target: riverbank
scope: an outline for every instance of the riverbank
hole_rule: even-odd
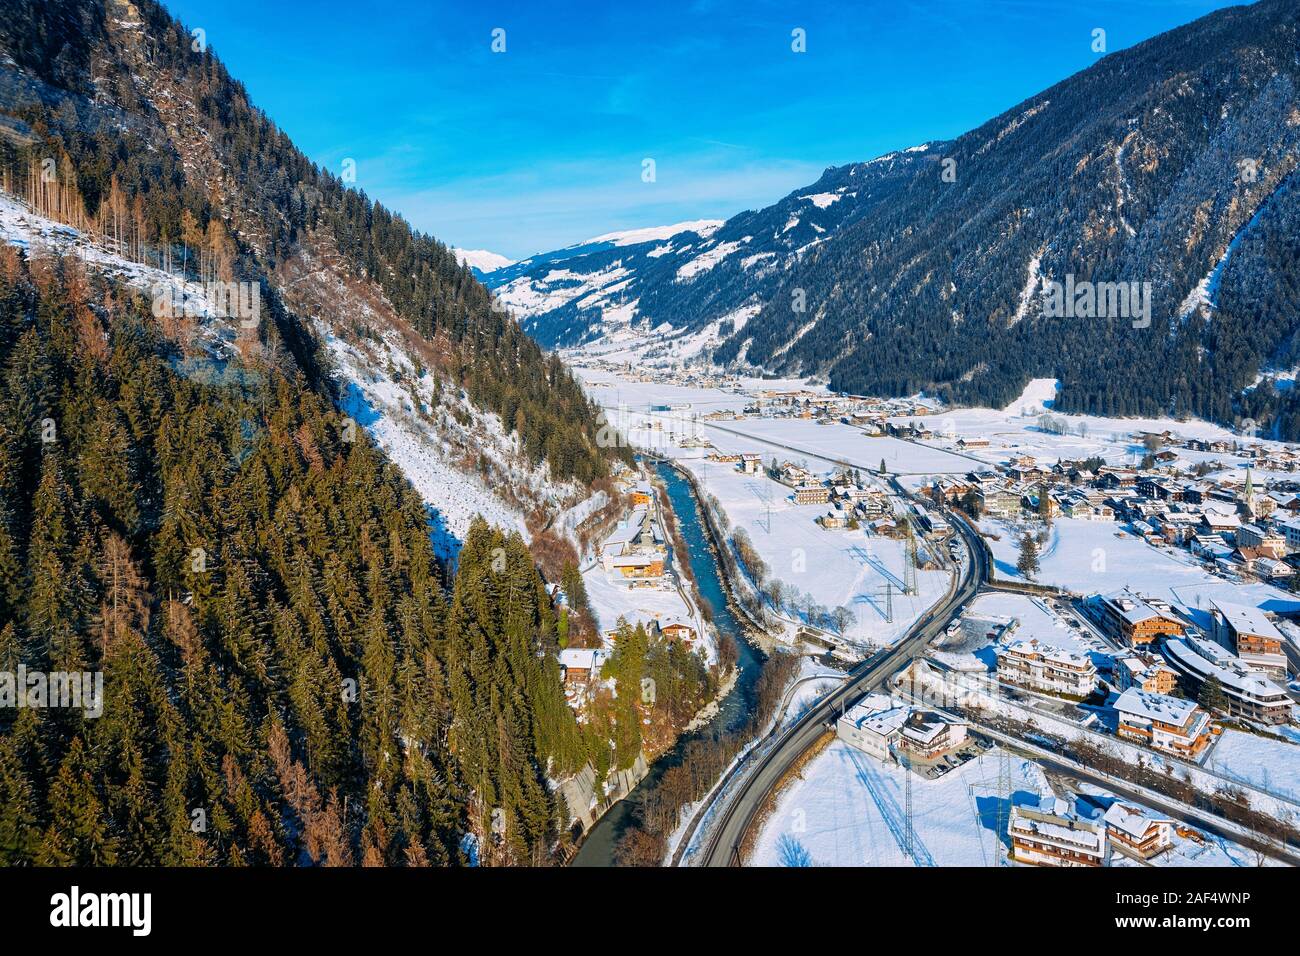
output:
[[[677,561],[689,562],[700,600],[708,603],[719,641],[731,641],[736,649],[735,674],[730,690],[717,701],[714,715],[694,730],[682,734],[675,745],[653,762],[643,779],[622,798],[606,807],[580,840],[572,865],[608,866],[615,864],[615,847],[625,831],[634,824],[640,830],[646,821],[642,804],[647,796],[658,791],[657,782],[670,770],[687,762],[698,765],[703,748],[712,747],[745,726],[754,714],[758,698],[757,690],[767,657],[761,647],[765,634],[744,613],[729,593],[730,584],[717,554],[717,530],[709,526],[694,483],[673,464],[648,456],[656,462],[658,476],[662,479],[686,552]],[[659,791],[650,812],[656,816],[664,809]]]

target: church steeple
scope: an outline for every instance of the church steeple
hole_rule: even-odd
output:
[[[1245,483],[1239,498],[1239,507],[1246,515],[1252,519],[1255,517],[1256,510],[1255,493],[1252,472],[1250,466],[1247,466]]]

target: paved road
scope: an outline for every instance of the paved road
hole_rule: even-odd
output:
[[[988,575],[987,557],[978,536],[967,524],[954,518],[953,526],[966,540],[969,560],[964,562],[955,586],[941,603],[924,614],[898,644],[855,667],[845,686],[834,691],[787,728],[778,742],[755,765],[722,809],[701,857],[705,866],[740,865],[740,846],[754,819],[770,794],[787,773],[824,733],[842,710],[879,685],[891,674],[911,659],[959,613],[959,609],[975,596]]]

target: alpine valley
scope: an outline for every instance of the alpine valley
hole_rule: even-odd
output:
[[[1291,390],[1274,388],[1300,360],[1300,195],[1294,187],[1300,142],[1300,7],[1289,0],[1264,0],[1216,13],[1112,55],[950,142],[930,142],[827,172],[770,207],[729,218],[604,237],[485,273],[484,282],[522,316],[525,328],[545,346],[597,348],[634,342],[660,356],[757,374],[815,377],[844,392],[903,396],[923,392],[954,402],[1002,407],[1038,377],[1060,380],[1057,410],[1109,415],[1196,416],[1230,424],[1248,417],[1279,438],[1300,438],[1300,405]],[[1079,283],[1150,283],[1150,326],[1105,317],[1071,322],[1043,314],[1043,290],[1068,277]]]

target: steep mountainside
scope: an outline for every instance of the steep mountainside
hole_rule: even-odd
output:
[[[559,611],[537,567],[542,557],[577,577],[576,555],[553,535],[495,529],[472,514],[495,507],[501,523],[554,506],[606,474],[610,462],[596,444],[593,409],[557,358],[545,356],[446,248],[311,164],[249,101],[218,61],[153,1],[0,0],[0,675],[0,865],[330,865],[545,864],[561,857],[565,811],[553,783],[591,764],[599,776],[636,756],[611,752],[613,709],[579,723],[563,697],[557,653],[586,620],[578,593]],[[654,673],[667,686],[699,661],[671,660]],[[53,675],[68,675],[82,695],[52,701]],[[637,719],[618,715],[625,752],[639,746]],[[694,702],[715,690],[703,676],[681,700]],[[461,544],[454,565],[435,551],[452,537]]]
[[[203,277],[257,281],[296,362],[323,387],[366,400],[364,425],[401,418],[405,439],[427,462],[462,468],[475,477],[470,496],[485,500],[497,491],[517,517],[538,506],[552,510],[605,472],[604,452],[595,445],[594,411],[560,363],[545,356],[446,247],[308,161],[247,97],[206,46],[153,2],[11,2],[0,26],[0,111],[8,116],[0,142],[0,164],[11,183],[20,183],[47,157],[72,185],[88,219],[114,215],[114,239],[127,238],[129,257],[158,265],[186,254],[180,249],[221,244],[220,267]],[[484,415],[475,427],[485,451],[482,456],[456,434]],[[400,457],[399,441],[388,440],[385,447]],[[388,386],[371,388],[387,374]],[[381,395],[400,396],[386,406]]]
[[[860,392],[934,391],[960,401],[1004,405],[1034,376],[1061,379],[1060,408],[1115,414],[1194,413],[1224,421],[1249,412],[1260,421],[1269,409],[1267,395],[1241,396],[1264,363],[1293,364],[1297,328],[1297,192],[1291,187],[1300,157],[1300,7],[1288,0],[1265,0],[1251,7],[1228,9],[1109,57],[956,140],[942,151],[956,178],[945,182],[942,164],[922,170],[873,215],[840,234],[783,276],[761,312],[714,356],[721,361],[745,359],[776,370],[827,373],[835,387]],[[1130,318],[1044,315],[1043,283],[1068,281],[1150,283],[1150,313]],[[808,316],[792,316],[789,304],[794,287],[808,295]]]
[[[724,222],[704,221],[601,237],[567,249],[539,255],[486,275],[485,282],[505,304],[522,316],[523,327],[544,345],[570,346],[618,333],[621,329],[659,330],[659,336],[697,330],[711,324],[723,332],[742,327],[770,293],[777,276],[793,268],[818,245],[871,213],[933,156],[938,144],[916,147],[865,163],[828,169],[817,182],[762,210],[744,212]]]

